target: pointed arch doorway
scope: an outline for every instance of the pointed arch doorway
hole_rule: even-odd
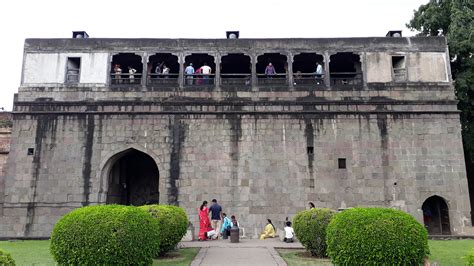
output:
[[[159,203],[159,172],[156,164],[152,157],[138,150],[132,148],[115,155],[111,158],[108,176],[107,204],[116,204],[140,206],[149,203]]]
[[[428,234],[433,235],[450,235],[450,227],[449,210],[445,200],[441,197],[437,196],[432,196],[425,200],[422,206],[424,224],[428,231]]]

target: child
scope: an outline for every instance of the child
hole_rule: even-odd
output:
[[[292,227],[291,226],[291,222],[289,221],[287,221],[284,229],[285,233],[285,237],[283,241],[287,243],[290,243],[294,242],[294,231]]]
[[[238,221],[237,221],[235,216],[233,214],[231,217],[232,226],[234,226],[234,225],[238,227],[239,227],[239,225]]]
[[[229,217],[227,217],[226,213],[222,213],[223,220],[223,224],[221,228],[220,232],[224,239],[226,239],[229,235],[230,237],[230,231],[229,231],[232,226],[231,218],[230,220]]]

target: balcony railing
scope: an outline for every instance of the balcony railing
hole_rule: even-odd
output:
[[[184,77],[184,83],[182,83],[186,86],[207,86],[214,85],[215,83],[215,74],[206,74],[208,75],[202,74],[185,74]]]
[[[330,72],[330,77],[331,85],[334,86],[361,86],[362,84],[362,73],[360,72],[332,72],[331,74]]]
[[[165,86],[174,86],[178,85],[178,78],[179,74],[175,73],[171,73],[169,74],[149,74],[148,76],[147,83],[148,85]]]
[[[407,81],[407,75],[406,68],[394,68],[393,71],[394,81],[400,82]]]
[[[324,86],[324,74],[306,73],[297,73],[293,75],[294,80],[293,78],[294,85],[309,85]]]
[[[127,73],[119,73],[121,74],[115,73],[111,73],[111,84],[114,85],[140,85],[141,83],[141,78],[142,74],[140,73],[131,74]]]
[[[79,70],[67,70],[66,79],[66,83],[78,83],[79,81]]]
[[[222,74],[220,75],[221,79],[221,84],[223,85],[227,85],[246,86],[250,86],[251,84],[251,74]]]
[[[260,85],[268,86],[273,85],[287,85],[288,83],[287,74],[285,73],[283,74],[277,74],[271,75],[261,74],[257,74],[257,84]]]

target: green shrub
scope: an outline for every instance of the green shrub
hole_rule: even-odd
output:
[[[146,212],[136,207],[116,205],[102,205],[85,207],[74,210],[61,218],[55,225],[52,233],[50,250],[55,260],[61,265],[150,265],[158,247],[155,240],[158,236],[158,223]]]
[[[466,261],[466,265],[471,266],[473,266],[474,264],[474,249],[472,249],[468,254],[467,256],[463,257],[462,258]]]
[[[326,229],[330,221],[332,216],[334,215],[334,211],[326,208],[312,208],[314,209],[307,210],[300,212],[294,217],[293,222],[293,226],[297,238],[308,251],[310,251],[313,256],[324,257],[326,256]]]
[[[157,220],[159,228],[159,237],[157,240],[159,247],[157,251],[156,256],[160,256],[169,251],[175,248],[180,241],[186,233],[188,225],[188,219],[185,212],[182,208],[176,206],[166,205],[145,205],[145,206],[138,207],[147,211]]]
[[[410,215],[404,212],[398,210],[383,208],[356,208],[349,209],[335,215],[329,224],[327,230],[327,234],[328,254],[334,264],[339,265],[417,265],[423,264],[423,260],[429,253],[426,229]]]
[[[0,265],[5,266],[15,266],[15,262],[12,257],[9,253],[1,249],[0,250]]]

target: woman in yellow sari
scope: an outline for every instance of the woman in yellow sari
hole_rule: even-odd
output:
[[[260,240],[264,240],[266,238],[271,238],[275,237],[276,233],[276,232],[275,228],[270,219],[267,219],[268,222],[264,229],[264,230],[260,236]]]

